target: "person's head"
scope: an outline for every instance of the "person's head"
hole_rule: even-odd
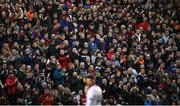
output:
[[[86,59],[86,63],[90,63],[91,62],[90,57],[87,57]]]
[[[72,51],[73,53],[78,54],[78,52],[76,48],[73,48]]]
[[[3,63],[2,66],[1,70],[2,69],[4,70],[7,69],[7,63]]]
[[[79,60],[77,59],[74,61],[74,65],[78,66],[79,64]]]
[[[45,94],[50,94],[50,90],[47,86],[47,88],[45,88]]]
[[[44,45],[45,44],[45,40],[43,39],[40,40],[40,45]]]
[[[39,69],[40,67],[40,65],[39,64],[35,64],[34,69]]]
[[[31,72],[32,69],[30,65],[27,65],[27,72]]]
[[[137,87],[133,87],[131,90],[132,93],[137,94],[139,92],[139,88]]]
[[[57,61],[55,57],[54,57],[53,58],[52,57],[50,61],[52,64],[56,64]]]
[[[64,55],[64,50],[60,50],[60,55]]]
[[[90,71],[94,71],[94,66],[92,65],[90,65],[88,69]]]
[[[115,60],[116,59],[115,55],[112,55],[112,60]]]
[[[136,34],[139,35],[140,34],[140,30],[136,30]]]
[[[63,42],[66,47],[69,46],[69,41],[68,40],[64,40]]]
[[[78,76],[77,72],[73,72],[73,77],[77,77]]]
[[[130,67],[127,71],[127,74],[130,75],[132,74],[132,69]]]
[[[25,51],[26,56],[27,55],[30,55],[31,53],[31,51],[28,47]]]
[[[104,78],[102,81],[102,84],[107,85],[107,79]]]
[[[3,16],[1,17],[6,17],[6,15],[7,15],[5,11],[3,11],[1,15]]]
[[[94,29],[94,25],[92,23],[90,26],[90,29]]]
[[[85,68],[85,64],[86,63],[82,62],[80,64],[80,69],[84,69]]]
[[[75,67],[73,63],[70,62],[69,65],[69,69],[73,69]]]
[[[81,95],[83,95],[83,90],[79,90],[78,94]]]
[[[14,78],[15,74],[11,71],[9,73],[9,77],[12,78]]]
[[[84,48],[88,48],[88,43],[86,41],[84,44]]]
[[[166,81],[167,84],[170,85],[172,84],[172,81],[168,78]]]
[[[145,69],[141,69],[140,73],[143,75],[145,74]]]
[[[87,86],[91,86],[95,84],[96,80],[95,82],[95,78],[94,75],[90,74],[88,74],[86,78],[86,82]]]
[[[122,31],[123,34],[126,34],[127,30],[124,28]]]
[[[26,70],[26,64],[22,64],[21,66],[21,70]]]
[[[12,64],[10,64],[9,67],[10,70],[13,70],[14,69],[14,65]]]
[[[102,64],[101,60],[100,62],[99,60],[97,63],[97,66],[101,66]]]
[[[151,100],[151,95],[149,94],[147,94],[147,98],[145,99],[150,100]]]
[[[47,33],[45,34],[44,35],[44,39],[47,39],[45,40],[49,39],[49,37]]]
[[[58,0],[61,2],[59,3],[64,3],[65,0]]]
[[[91,36],[90,41],[94,41],[94,37],[92,37]]]
[[[85,34],[81,32],[79,33],[80,37],[80,38],[84,39],[85,38]]]
[[[9,49],[9,47],[8,43],[4,43],[3,46],[4,49]]]
[[[150,60],[150,54],[146,54],[145,56],[146,60]]]
[[[34,88],[33,91],[35,95],[39,95],[40,92],[38,88]]]
[[[152,95],[156,95],[157,94],[157,90],[155,89],[152,90]]]
[[[64,95],[70,95],[71,94],[71,90],[69,88],[65,87],[63,91],[64,91]]]

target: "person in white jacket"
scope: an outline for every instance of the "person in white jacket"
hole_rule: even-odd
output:
[[[102,95],[102,89],[97,85],[96,84],[95,77],[91,74],[89,74],[88,76],[87,74],[86,83],[88,87],[88,89],[86,95],[86,106],[98,105],[99,106],[101,105],[102,99],[103,98]]]

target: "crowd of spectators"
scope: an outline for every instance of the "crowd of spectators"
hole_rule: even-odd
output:
[[[103,91],[103,99],[102,104],[109,105],[125,104],[132,105],[180,105],[180,41],[180,0],[0,0],[0,88],[0,104],[23,104],[30,105],[35,104],[52,105],[50,104],[77,105],[83,105],[86,100],[85,96],[87,88],[85,84],[87,74],[90,73],[96,75],[96,83],[100,86]]]

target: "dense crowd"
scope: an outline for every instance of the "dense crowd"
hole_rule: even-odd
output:
[[[96,76],[96,84],[100,86],[103,92],[103,99],[102,104],[111,105],[121,104],[136,105],[180,105],[180,16],[180,0],[0,0],[0,88],[0,104],[24,104],[28,105],[37,104],[42,104],[46,105],[55,104],[71,105],[84,104],[86,100],[86,95],[87,88],[85,83],[87,74],[90,73]]]

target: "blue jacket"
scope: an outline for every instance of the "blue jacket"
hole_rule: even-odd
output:
[[[151,106],[152,105],[151,101],[147,100],[145,100],[144,105],[147,106]]]
[[[56,69],[53,74],[53,78],[56,85],[62,84],[63,86],[64,82],[64,76],[62,71],[58,69]]]
[[[94,51],[92,50],[98,49],[98,46],[96,42],[95,41],[93,42],[89,42],[88,45],[88,50],[90,51]]]
[[[64,29],[65,25],[66,26],[68,27],[68,31],[71,32],[73,29],[73,24],[70,22],[65,21],[67,20],[61,20],[60,24],[60,28],[63,29]]]

